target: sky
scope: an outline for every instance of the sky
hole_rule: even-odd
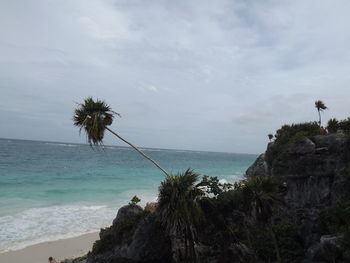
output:
[[[115,120],[111,128],[138,146],[148,147],[245,153],[259,153],[264,151],[268,142],[267,133],[274,133],[282,124],[317,120],[318,116],[314,104],[315,100],[322,99],[329,108],[321,115],[325,121],[333,117],[340,119],[349,117],[350,73],[350,0],[344,0],[265,0],[146,0],[25,0],[9,0],[0,2],[0,138],[11,138],[84,143],[85,139],[72,124],[72,115],[77,103],[90,96],[104,100],[123,117]],[[111,135],[106,134],[105,144],[124,145]]]

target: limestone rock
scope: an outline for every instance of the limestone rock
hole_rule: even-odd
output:
[[[116,218],[113,221],[113,225],[114,225],[128,217],[141,213],[143,210],[140,206],[136,205],[128,205],[121,207],[118,211]]]
[[[267,164],[265,161],[265,154],[260,154],[262,155],[259,155],[255,162],[250,166],[246,172],[246,176],[249,177],[253,177],[257,176],[266,175],[267,171]]]

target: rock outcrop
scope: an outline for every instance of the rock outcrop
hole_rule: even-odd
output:
[[[289,143],[282,151],[280,148],[277,156],[276,151],[277,146],[273,143],[269,143],[266,152],[260,156],[257,160],[246,172],[246,177],[263,176],[274,176],[280,178],[287,185],[287,192],[284,199],[285,203],[284,213],[295,220],[298,227],[298,231],[303,240],[304,247],[307,252],[303,263],[320,262],[348,262],[343,260],[349,251],[342,251],[340,244],[341,237],[337,234],[329,235],[323,235],[324,227],[320,214],[321,210],[336,204],[340,200],[345,199],[349,199],[350,193],[350,147],[348,135],[342,134],[331,134],[329,135],[320,135],[309,138],[303,137]]]
[[[325,135],[315,136],[311,138],[301,138],[291,143],[281,152],[279,156],[275,156],[275,147],[274,143],[269,143],[265,154],[259,156],[257,160],[246,172],[246,177],[251,177],[260,175],[265,176],[276,176],[282,178],[287,184],[288,192],[285,199],[291,207],[311,207],[328,206],[336,201],[347,193],[349,184],[345,182],[350,176],[350,154],[349,141],[347,135],[341,134]]]
[[[117,216],[111,227],[105,229],[101,229],[100,236],[100,240],[95,243],[93,250],[88,256],[87,263],[139,262],[145,263],[170,262],[171,256],[170,239],[164,234],[165,232],[162,227],[153,214],[143,211],[139,206],[128,205],[119,209]]]

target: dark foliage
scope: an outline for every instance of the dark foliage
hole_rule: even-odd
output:
[[[304,137],[310,137],[318,135],[323,134],[317,122],[308,122],[304,123],[288,125],[284,125],[276,131],[275,140],[273,150],[273,155],[274,159],[277,158],[277,160],[281,159],[282,155],[287,148],[290,143]]]
[[[329,120],[327,125],[327,129],[329,133],[336,133],[338,131],[339,127],[339,121],[335,118],[333,118]]]
[[[350,117],[347,117],[349,118],[339,121],[339,122],[338,126],[340,130],[341,130],[347,133],[350,133]]]

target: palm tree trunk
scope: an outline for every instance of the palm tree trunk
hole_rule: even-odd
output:
[[[117,137],[124,142],[129,145],[139,153],[145,158],[152,162],[155,166],[161,170],[166,176],[170,176],[168,172],[167,172],[156,162],[151,158],[145,154],[135,146],[123,138],[112,130],[107,127],[106,128],[106,129]]]
[[[318,110],[319,118],[319,125],[321,128],[321,117],[320,110]]]

